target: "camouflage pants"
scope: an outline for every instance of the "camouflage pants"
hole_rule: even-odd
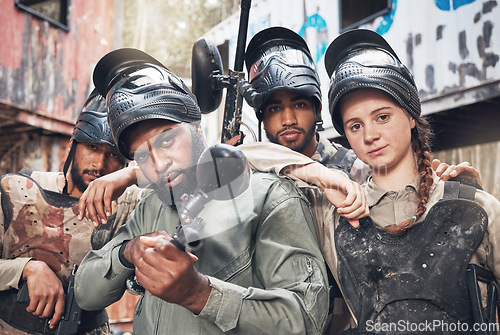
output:
[[[30,334],[19,330],[18,330],[10,326],[1,319],[0,320],[0,335],[25,335]],[[109,335],[110,333],[110,328],[108,323],[106,323],[106,324],[98,328],[87,332],[79,334],[81,335]]]

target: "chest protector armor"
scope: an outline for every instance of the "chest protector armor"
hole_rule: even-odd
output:
[[[359,333],[379,333],[371,325],[367,332],[367,325],[396,324],[400,321],[419,324],[436,320],[448,323],[468,323],[472,329],[472,309],[466,281],[466,272],[469,261],[484,237],[488,222],[487,214],[482,207],[473,201],[475,192],[473,187],[453,182],[445,182],[444,197],[430,209],[426,218],[412,227],[403,236],[394,236],[381,229],[368,217],[360,220],[359,228],[353,228],[343,217],[335,232],[335,242],[339,260],[338,267],[339,280],[345,297],[357,320]]]
[[[106,225],[100,225],[96,229],[91,221],[85,218],[79,222],[78,217],[78,198],[42,189],[35,180],[28,176],[21,174],[7,174],[0,179],[0,186],[4,224],[3,248],[1,254],[3,259],[14,259],[18,257],[31,257],[45,262],[56,274],[62,281],[65,286],[74,264],[79,264],[87,253],[92,249],[99,249],[111,238],[113,223],[112,217]]]

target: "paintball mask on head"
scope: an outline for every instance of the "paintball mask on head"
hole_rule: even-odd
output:
[[[102,95],[101,96],[95,88],[87,99],[77,120],[71,137],[72,143],[71,149],[65,162],[63,172],[65,177],[69,168],[74,159],[77,143],[88,143],[105,144],[111,147],[124,163],[128,161],[119,151],[117,146],[111,135],[111,131],[107,119],[106,102]],[[67,181],[63,192],[67,194]]]
[[[111,135],[111,131],[107,121],[106,101],[95,88],[88,98],[82,109],[81,113],[76,122],[71,139],[80,143],[100,143],[109,145],[119,156],[122,160],[126,160],[119,152],[117,147]]]
[[[151,56],[137,49],[125,48],[113,51],[104,56],[98,63],[94,71],[94,84],[101,94],[106,97],[108,109],[108,118],[112,135],[121,153],[127,158],[132,160],[128,149],[120,137],[126,128],[138,122],[153,119],[162,119],[178,123],[184,122],[188,123],[199,122],[201,118],[201,113],[194,96],[182,80]]]
[[[261,122],[263,115],[262,106],[270,95],[276,90],[285,89],[312,98],[315,108],[317,129],[322,131],[320,81],[310,52],[305,41],[296,33],[286,28],[280,27],[271,27],[256,34],[248,44],[245,59],[251,85],[262,97],[263,104],[255,107],[257,117]]]
[[[328,74],[331,78],[328,96],[329,106],[333,124],[336,130],[343,135],[344,131],[338,104],[343,95],[355,89],[362,88],[374,88],[384,91],[394,98],[411,116],[418,117],[421,112],[418,91],[412,75],[383,37],[373,31],[360,29],[346,32],[335,39],[329,46],[325,55],[325,64]]]

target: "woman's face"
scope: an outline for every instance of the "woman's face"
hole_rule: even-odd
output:
[[[415,127],[415,120],[403,109],[385,92],[375,89],[366,88],[356,90],[345,95],[340,102],[340,110],[346,136],[357,157],[377,171],[388,173],[399,167],[407,168],[411,164],[415,165],[411,142],[411,129]]]

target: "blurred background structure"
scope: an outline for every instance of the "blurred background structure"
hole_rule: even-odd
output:
[[[222,56],[225,71],[233,69],[239,21],[240,0],[0,0],[0,38],[2,49],[0,53],[0,174],[17,171],[22,168],[44,171],[61,171],[67,152],[67,144],[80,109],[93,87],[91,76],[95,64],[106,52],[123,47],[136,47],[151,54],[190,84],[191,48],[197,38],[204,36],[216,43]],[[485,190],[500,199],[500,27],[500,7],[497,0],[439,0],[429,1],[378,0],[252,0],[247,41],[259,31],[271,26],[285,26],[299,33],[307,42],[318,65],[323,88],[323,119],[325,123],[325,135],[332,140],[348,145],[333,129],[327,109],[327,89],[329,81],[322,61],[328,44],[343,31],[359,27],[376,31],[384,36],[414,75],[421,97],[423,113],[428,115],[436,135],[434,156],[451,164],[468,161],[481,172]],[[114,325],[130,332],[136,297],[126,294],[122,300],[108,309]],[[223,103],[219,110],[203,117],[203,125],[211,145],[219,141],[223,115]],[[243,122],[255,130],[257,124],[253,110],[244,106]],[[241,128],[247,135],[245,142],[253,141],[248,130]]]

